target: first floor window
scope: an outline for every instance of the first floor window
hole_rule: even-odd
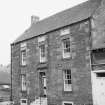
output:
[[[69,69],[63,71],[64,73],[63,72],[64,78],[64,91],[72,91],[72,87],[71,76],[71,70],[67,70]]]
[[[63,54],[63,58],[71,57],[70,56],[70,38],[67,38],[65,39],[62,40]]]
[[[46,60],[46,45],[45,44],[41,44],[39,47],[40,53],[40,62],[45,62]]]
[[[22,65],[26,65],[26,49],[25,49],[21,51],[21,61]]]
[[[23,44],[22,42],[20,47],[21,53],[21,64],[22,66],[26,65],[26,60],[27,54],[26,53],[27,47],[27,43],[25,41]]]
[[[21,85],[22,91],[26,91],[26,76],[27,75],[23,74],[21,76]]]

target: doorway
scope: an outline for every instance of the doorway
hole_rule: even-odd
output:
[[[92,92],[93,97],[93,101],[94,105],[105,105],[105,70],[100,70],[96,71],[92,71],[92,88],[93,94]]]

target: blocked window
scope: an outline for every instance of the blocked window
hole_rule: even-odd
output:
[[[27,50],[26,43],[22,43],[21,46],[21,65],[25,66],[26,64],[27,52]]]
[[[26,83],[26,76],[27,75],[23,74],[21,76],[21,87],[22,91],[26,91],[27,88]]]
[[[63,56],[63,58],[67,58],[70,57],[70,38],[65,38],[67,39],[63,39],[62,42],[63,52],[62,50]]]
[[[71,74],[71,70],[67,70],[69,69],[63,71],[64,83],[64,91],[72,91],[72,87]]]
[[[105,48],[102,48],[98,49],[92,50],[92,64],[105,64]]]

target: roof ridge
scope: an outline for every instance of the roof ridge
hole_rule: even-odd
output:
[[[46,34],[44,33],[49,32],[56,29],[69,25],[73,23],[75,23],[82,20],[89,18],[98,7],[99,3],[102,0],[90,0],[86,1],[77,5],[62,11],[48,17],[41,20],[34,24],[32,24],[30,28],[27,29],[29,30],[25,33],[24,31],[23,35],[22,35],[16,39],[14,43],[19,43],[17,42],[23,41],[30,38],[43,34]]]
[[[86,0],[88,1],[83,2],[71,7],[58,12],[50,16],[46,17],[41,20],[40,20],[36,23],[34,24],[36,24],[50,18],[55,16],[56,15],[60,14],[61,13],[69,10],[75,8],[84,4],[85,3],[89,2],[91,0]]]

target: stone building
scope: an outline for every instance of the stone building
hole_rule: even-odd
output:
[[[2,103],[8,103],[9,105],[10,99],[11,88],[9,87],[11,87],[10,78],[10,73],[2,71],[1,70],[0,68],[0,105],[4,104]],[[7,104],[5,104],[5,105],[6,105]]]
[[[12,98],[15,105],[28,105],[32,104],[37,105],[46,105],[44,104],[53,105],[105,105],[105,47],[105,0],[90,0],[74,7],[63,11],[47,18],[43,20],[39,20],[39,18],[35,16],[31,16],[31,26],[18,38],[11,44],[11,57],[12,91]]]

